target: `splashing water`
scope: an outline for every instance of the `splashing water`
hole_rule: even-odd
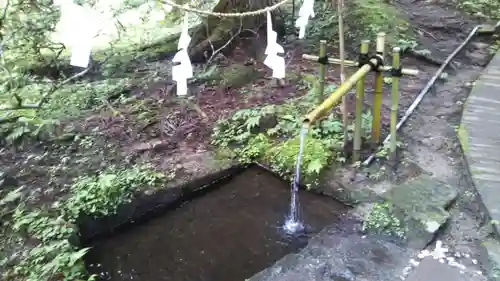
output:
[[[291,195],[290,208],[289,213],[285,221],[283,228],[287,233],[292,234],[300,232],[304,230],[304,224],[301,219],[300,214],[300,207],[298,195],[298,192],[300,180],[300,169],[305,139],[307,133],[308,127],[302,126],[300,133],[300,139],[298,156],[297,157],[295,175],[291,187]]]

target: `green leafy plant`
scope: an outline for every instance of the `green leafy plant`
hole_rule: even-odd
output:
[[[239,110],[228,119],[219,121],[214,128],[212,135],[212,139],[211,143],[216,146],[227,147],[231,145],[237,145],[249,141],[256,129],[258,129],[262,119],[275,113],[275,107],[271,105],[256,109],[247,109]]]
[[[235,151],[239,156],[239,161],[245,163],[249,163],[253,162],[257,160],[268,151],[272,148],[273,144],[272,140],[268,138],[265,134],[261,133],[249,139],[248,143],[244,146],[235,150]]]
[[[83,214],[98,217],[109,215],[114,213],[119,205],[130,202],[134,195],[134,193],[144,187],[151,187],[164,180],[166,175],[153,171],[148,166],[138,166],[130,169],[121,169],[112,167],[101,173],[95,176],[85,176],[77,179],[70,189],[70,196],[68,200],[64,202],[63,210],[65,217],[75,219]]]
[[[500,3],[495,0],[454,0],[458,7],[478,17],[493,20],[500,20]]]
[[[302,174],[307,176],[316,177],[329,162],[334,154],[326,142],[309,137],[305,137],[301,169]],[[270,163],[272,168],[277,172],[284,174],[293,174],[299,151],[300,137],[296,137],[286,141],[272,150],[266,156]]]
[[[20,278],[27,281],[56,280],[85,280],[90,281],[95,280],[95,276],[88,277],[83,259],[89,248],[79,249],[70,243],[69,238],[76,233],[75,226],[60,216],[54,217],[40,211],[26,212],[18,209],[13,216],[14,224],[13,229],[18,232],[24,234],[27,238],[31,240],[35,239],[36,245],[30,249],[23,251],[19,258],[19,262],[15,265],[12,272],[9,272],[10,278]]]
[[[292,100],[280,105],[273,105],[257,108],[240,110],[228,119],[219,121],[215,126],[212,136],[212,144],[222,149],[233,149],[240,161],[245,163],[254,162],[262,162],[269,165],[272,169],[286,177],[294,173],[299,147],[299,136],[301,129],[303,116],[317,104],[318,99],[317,82],[315,77],[304,77],[310,88],[306,96]],[[342,122],[337,114],[332,113],[319,121],[314,127],[309,129],[304,145],[301,169],[303,178],[313,181],[325,167],[334,162],[345,163],[345,158],[342,153],[343,145],[343,126]],[[362,126],[364,136],[369,137],[371,129],[372,117],[370,112],[363,115]],[[333,91],[337,85],[327,85],[328,90]],[[351,136],[354,128],[352,124],[347,130]]]
[[[388,158],[390,154],[390,142],[385,142],[387,143],[384,143],[380,146],[379,147],[376,153],[376,156],[379,158],[388,159]],[[403,146],[403,143],[397,140],[396,145],[399,148]]]
[[[374,204],[371,210],[363,222],[363,231],[372,232],[381,234],[394,235],[401,238],[405,238],[405,230],[401,222],[393,213],[393,206],[388,201],[383,203],[378,203]]]
[[[413,37],[413,33],[408,23],[395,7],[384,1],[372,0],[355,0],[345,2],[344,15],[344,35],[346,40],[351,41],[358,41],[364,38],[374,38],[378,32],[383,32],[387,33],[388,42],[392,45],[397,43],[398,39]],[[315,17],[315,21],[308,28],[308,38],[307,42],[311,46],[317,47],[317,42],[328,37],[330,43],[334,45],[337,44],[338,37],[338,10],[334,2],[328,1],[315,1],[315,10],[323,11]],[[289,29],[293,28],[295,24],[291,16],[285,20]]]
[[[29,211],[25,209],[22,205],[17,208],[13,215],[13,230],[24,237],[27,245],[7,274],[8,280],[43,281],[63,280],[68,281],[90,281],[95,280],[95,276],[88,276],[83,259],[89,248],[77,248],[72,242],[77,236],[78,231],[76,221],[80,215],[89,215],[95,217],[99,217],[113,214],[119,206],[130,201],[136,192],[142,188],[155,186],[174,176],[159,173],[146,166],[135,166],[128,169],[112,167],[95,176],[88,176],[77,178],[70,189],[70,196],[66,200],[54,203],[50,209]],[[3,199],[13,201],[14,194]]]

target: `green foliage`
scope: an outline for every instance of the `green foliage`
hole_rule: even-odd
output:
[[[51,0],[41,0],[36,2],[24,0],[10,0],[6,14],[6,20],[2,22],[2,26],[3,38],[2,42],[4,50],[3,58],[6,62],[8,66],[15,65],[22,73],[26,70],[32,69],[33,65],[55,66],[57,63],[57,58],[64,48],[63,44],[55,43],[51,38],[52,34],[55,30],[56,25],[60,15],[59,9],[53,4]]]
[[[263,155],[265,155],[267,151],[271,150],[273,143],[271,139],[265,134],[260,133],[257,135],[249,138],[247,144],[240,148],[235,149],[235,153],[239,156],[239,160],[244,163],[250,163],[256,159],[257,159]]]
[[[83,257],[89,249],[87,248],[79,249],[70,243],[69,237],[76,234],[76,229],[70,223],[60,216],[58,217],[52,217],[40,211],[26,212],[17,209],[13,217],[14,223],[13,229],[18,232],[22,233],[30,239],[36,239],[37,245],[29,250],[23,251],[18,263],[10,274],[12,278],[21,277],[26,281],[59,280],[95,280],[94,276],[86,277],[86,271]]]
[[[153,186],[165,179],[163,174],[156,172],[145,166],[137,166],[130,169],[122,169],[111,167],[97,175],[93,176],[85,176],[77,179],[70,189],[70,197],[64,202],[63,211],[65,217],[75,219],[83,214],[97,217],[106,216],[112,214],[116,211],[117,207],[125,203],[130,202],[135,192],[143,187],[148,187]]]
[[[98,217],[113,214],[120,205],[130,201],[136,191],[144,187],[155,186],[169,179],[171,175],[165,176],[145,166],[136,166],[129,169],[110,168],[96,176],[89,176],[77,178],[70,189],[70,195],[68,199],[63,201],[54,203],[51,209],[43,211],[39,210],[27,211],[22,206],[18,207],[13,216],[13,230],[23,235],[32,246],[23,251],[11,271],[7,273],[7,279],[14,280],[39,281],[63,280],[67,281],[84,280],[95,280],[95,276],[88,276],[83,259],[89,248],[79,248],[72,243],[77,236],[78,230],[76,226],[76,219],[83,214]]]
[[[458,7],[474,15],[485,19],[494,20],[500,20],[500,2],[496,0],[454,0]]]
[[[307,95],[298,99],[291,100],[281,105],[271,105],[258,108],[239,110],[228,119],[219,121],[214,128],[212,136],[212,144],[222,149],[232,149],[240,161],[246,163],[257,161],[262,161],[269,165],[272,169],[284,176],[290,176],[295,170],[295,166],[299,149],[299,136],[301,129],[303,116],[315,106],[321,97],[316,88],[317,84],[315,79],[307,79],[311,87]],[[305,139],[301,169],[302,174],[306,181],[315,179],[322,170],[329,164],[334,161],[342,163],[346,161],[342,154],[344,131],[342,121],[338,115],[331,113],[310,129]],[[371,129],[371,113],[363,114],[363,136],[369,137]],[[354,128],[352,124],[348,129],[348,135],[352,138]],[[329,85],[325,87],[330,91],[335,90],[335,85]]]
[[[117,96],[126,91],[131,87],[129,79],[125,78],[112,78],[98,81],[84,81],[63,87],[53,93],[51,102],[44,107],[40,114],[43,117],[56,119],[61,118],[76,117],[82,114],[86,110],[94,109],[102,105],[104,101],[113,96]]]
[[[363,231],[372,232],[382,234],[390,235],[394,235],[401,238],[405,238],[405,230],[400,220],[394,215],[392,211],[393,207],[391,203],[386,202],[382,203],[378,203],[374,204],[370,212],[363,222]]]
[[[412,32],[408,24],[394,7],[388,3],[378,0],[355,0],[353,1],[345,1],[344,15],[344,33],[345,39],[353,42],[357,42],[362,39],[369,39],[373,40],[378,32],[385,32],[388,36],[388,41],[390,45],[398,43],[398,39],[412,37]],[[335,2],[329,1],[315,1],[315,10],[320,11],[308,27],[308,40],[312,45],[317,45],[318,40],[327,39],[333,44],[337,44],[338,38],[338,10]],[[289,26],[293,27],[292,19],[290,18]]]
[[[325,141],[318,139],[305,137],[301,167],[301,174],[313,179],[317,177],[324,167],[326,167],[333,155],[333,152]],[[270,151],[268,155],[266,155],[271,166],[276,172],[280,173],[291,174],[295,171],[295,167],[299,151],[300,137],[299,136],[286,141]]]
[[[172,38],[156,46],[146,46],[140,42],[122,42],[123,28],[119,28],[116,40],[109,43],[109,47],[101,51],[96,51],[93,55],[92,69],[79,74],[68,64],[68,53],[64,45],[56,41],[56,26],[61,16],[59,6],[48,0],[37,1],[19,0],[9,0],[4,18],[0,23],[0,30],[2,42],[2,55],[0,61],[0,143],[10,144],[33,138],[40,139],[57,137],[58,133],[63,132],[61,125],[67,123],[59,121],[78,117],[89,110],[98,110],[104,106],[109,107],[107,99],[111,96],[116,97],[130,89],[132,85],[131,80],[140,76],[144,82],[151,78],[148,72],[136,72],[138,64],[146,61],[151,57],[163,55],[174,46]],[[115,15],[126,13],[144,2],[126,1],[116,7],[110,8]],[[93,6],[93,1],[80,1],[83,6]]]
[[[355,7],[352,14],[353,18],[360,19],[359,26],[363,35],[373,38],[380,32],[385,32],[388,36],[389,42],[392,43],[396,42],[401,36],[405,36],[411,35],[408,22],[404,20],[395,7],[383,1],[377,0],[356,0],[354,3]]]
[[[233,116],[226,120],[220,120],[214,128],[212,144],[222,147],[230,146],[248,142],[252,136],[253,130],[257,128],[261,123],[261,119],[272,116],[276,113],[276,106],[270,105],[255,110],[253,109],[245,109],[237,111]]]
[[[2,225],[6,222],[4,222],[4,216],[7,216],[10,212],[10,208],[9,208],[11,204],[15,204],[16,201],[22,197],[22,191],[25,187],[21,187],[14,190],[12,190],[4,194],[1,194],[0,201],[0,225],[4,226]]]

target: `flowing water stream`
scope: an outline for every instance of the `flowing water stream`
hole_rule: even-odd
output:
[[[301,218],[301,213],[300,204],[298,196],[298,193],[300,181],[300,171],[304,146],[305,138],[309,129],[305,126],[303,126],[300,131],[299,150],[296,163],[296,168],[294,177],[291,186],[290,209],[286,219],[283,227],[285,231],[290,234],[298,233],[304,230],[304,223]]]

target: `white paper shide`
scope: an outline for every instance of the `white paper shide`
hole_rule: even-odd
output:
[[[187,86],[187,80],[193,77],[193,70],[191,62],[188,54],[187,49],[191,40],[188,31],[189,24],[188,19],[188,14],[186,13],[184,17],[184,20],[180,38],[178,44],[178,51],[174,57],[172,61],[174,64],[172,71],[172,79],[176,82],[177,96],[186,96],[188,91]]]
[[[71,54],[70,64],[74,66],[85,68],[89,65],[93,41],[98,32],[98,17],[92,9],[78,5],[70,1],[59,0],[54,3],[61,6],[61,16],[59,24],[62,26],[62,33],[67,37],[70,46]]]
[[[264,62],[265,65],[272,69],[272,77],[274,78],[283,79],[285,76],[285,61],[284,57],[277,55],[280,54],[284,54],[284,48],[277,43],[277,33],[273,30],[271,16],[270,12],[267,12],[267,46],[265,50],[265,53],[267,56]]]
[[[305,36],[306,27],[310,18],[314,18],[315,17],[314,8],[314,0],[304,0],[300,9],[298,18],[297,18],[295,26],[300,29],[299,30],[299,39],[303,39]]]

